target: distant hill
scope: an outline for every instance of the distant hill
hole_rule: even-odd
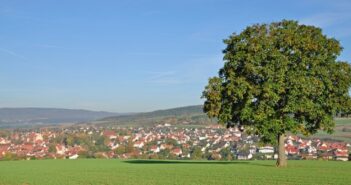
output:
[[[174,125],[207,125],[216,122],[210,119],[203,113],[201,105],[196,105],[194,106],[189,106],[155,111],[151,112],[127,114],[108,112],[71,109],[47,108],[0,108],[0,128],[18,128],[48,125],[76,124],[77,123],[89,123],[98,124],[102,126],[149,126],[168,123]]]
[[[113,116],[122,115],[117,113],[98,111],[81,110],[71,109],[47,108],[0,108],[0,127],[18,127],[38,125],[58,124],[67,123],[77,123],[81,122],[92,121],[106,117]]]
[[[101,124],[105,125],[128,126],[149,126],[159,124],[163,124],[167,123],[175,125],[205,125],[210,124],[216,122],[208,118],[203,112],[202,105],[196,105],[194,106],[189,106],[169,109],[163,110],[159,110],[151,112],[132,114],[134,115],[125,115],[109,117],[104,118],[99,120]]]

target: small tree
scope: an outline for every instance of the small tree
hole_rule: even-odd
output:
[[[191,153],[191,159],[196,160],[202,159],[202,152],[200,147],[194,147]]]
[[[211,78],[203,93],[204,103],[204,111],[210,117],[217,117],[219,122],[225,124],[229,127],[236,124],[245,125],[246,131],[261,136],[261,141],[278,145],[278,155],[277,166],[287,166],[284,145],[285,136],[286,132],[301,133],[307,135],[316,133],[319,128],[331,133],[335,124],[333,116],[341,112],[346,111],[350,102],[349,91],[351,79],[351,66],[346,62],[336,61],[342,50],[338,41],[322,34],[322,30],[313,26],[301,25],[294,21],[283,20],[269,24],[258,24],[248,27],[240,34],[233,34],[223,42],[228,46],[224,51],[224,67],[219,70],[219,76]]]

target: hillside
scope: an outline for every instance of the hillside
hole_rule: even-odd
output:
[[[116,116],[122,114],[117,113],[97,111],[81,110],[71,109],[47,108],[0,108],[0,127],[21,127],[26,126],[54,124],[71,123],[75,123],[95,120],[110,116]]]
[[[189,106],[169,109],[163,110],[159,110],[151,112],[141,113],[130,115],[125,115],[109,117],[104,118],[100,120],[101,124],[106,125],[129,126],[149,126],[157,124],[161,124],[168,123],[174,125],[204,125],[214,123],[214,120],[210,120],[203,112],[201,105],[197,105],[193,106]]]

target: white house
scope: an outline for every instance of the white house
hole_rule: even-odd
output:
[[[80,156],[77,154],[75,154],[71,156],[70,155],[69,159],[76,159]]]
[[[56,153],[60,155],[64,155],[66,151],[66,147],[63,145],[57,144],[56,147]]]
[[[135,142],[133,146],[137,148],[142,148],[144,146],[144,142],[140,141],[136,141],[138,142]]]
[[[274,148],[271,146],[263,146],[265,147],[260,147],[259,149],[259,153],[267,154],[268,153],[274,153]]]
[[[160,148],[157,146],[155,145],[150,147],[150,151],[155,152],[153,153],[157,153],[160,152]]]

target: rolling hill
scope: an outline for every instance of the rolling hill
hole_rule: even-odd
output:
[[[169,109],[153,111],[154,112],[139,113],[131,115],[124,115],[109,117],[104,118],[99,120],[100,124],[104,125],[129,126],[149,126],[157,124],[161,124],[168,123],[174,125],[206,125],[214,122],[214,120],[209,119],[203,112],[202,105],[195,105],[193,106],[189,106]]]
[[[65,123],[76,123],[96,120],[99,119],[110,116],[116,116],[122,114],[117,113],[98,111],[81,110],[73,109],[46,108],[0,108],[0,127],[22,127],[40,125],[62,124]]]

